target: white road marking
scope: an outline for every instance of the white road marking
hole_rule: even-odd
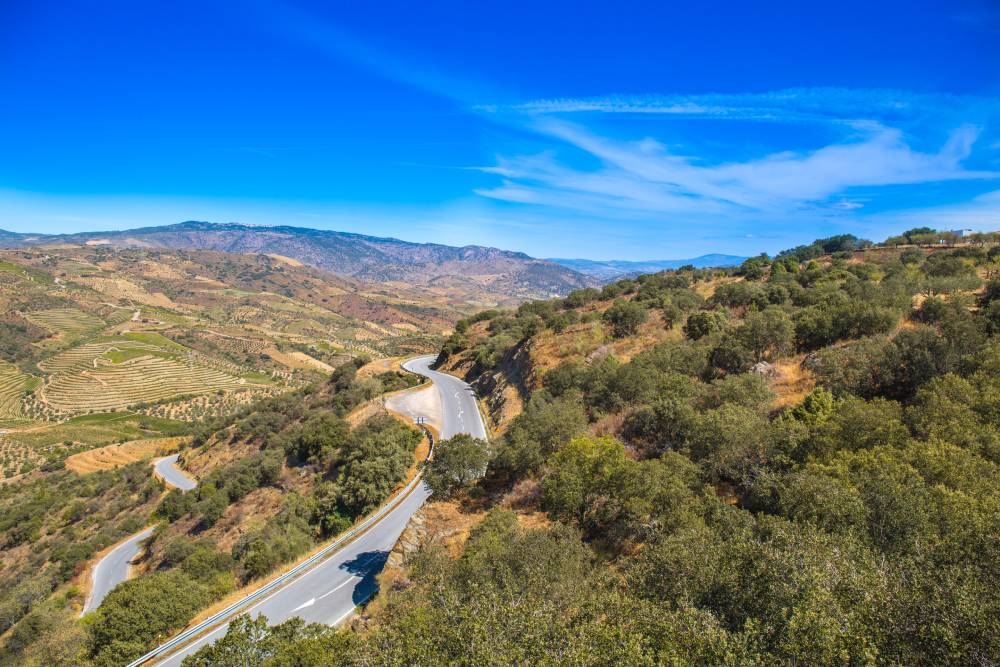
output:
[[[331,595],[339,590],[345,586],[351,583],[356,579],[360,579],[359,577],[353,576],[340,584],[333,589],[325,593],[314,599],[315,600],[319,600]]]
[[[293,608],[293,612],[296,612],[305,608],[311,606],[315,603],[317,599],[313,597],[294,609]]]

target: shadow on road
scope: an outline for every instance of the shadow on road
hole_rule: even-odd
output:
[[[361,604],[367,601],[378,587],[376,578],[383,568],[389,556],[389,551],[370,551],[359,554],[356,558],[343,563],[340,568],[355,576],[360,577],[361,581],[354,587],[353,600],[355,604]]]

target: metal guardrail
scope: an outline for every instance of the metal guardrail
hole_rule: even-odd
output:
[[[156,658],[166,657],[174,650],[182,647],[190,641],[237,615],[246,607],[293,580],[333,554],[353,538],[369,529],[401,504],[404,499],[422,482],[422,471],[418,471],[415,477],[390,501],[384,504],[373,514],[312,556],[300,563],[284,574],[272,580],[257,590],[211,616],[205,620],[155,648],[126,666],[138,667]],[[426,427],[422,427],[430,441],[430,446],[427,461],[433,456],[434,441],[433,435]]]

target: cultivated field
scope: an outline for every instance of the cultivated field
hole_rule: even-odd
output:
[[[127,358],[118,363],[111,362],[98,364],[94,369],[53,375],[39,390],[39,398],[54,409],[69,412],[114,410],[136,404],[165,400],[173,397],[242,386],[247,382],[243,379],[190,361],[180,361],[151,354],[143,354],[133,358]]]
[[[124,354],[133,351],[148,353],[157,353],[163,351],[157,346],[127,339],[103,339],[98,341],[80,345],[46,359],[38,363],[39,368],[48,373],[57,374],[97,368],[100,362],[98,360],[108,354],[113,355],[117,352]]]
[[[25,313],[24,317],[32,323],[56,333],[61,333],[68,336],[74,336],[90,331],[95,331],[105,326],[104,321],[75,308],[59,308],[53,309],[36,311]]]
[[[53,356],[39,363],[39,368],[50,375],[37,393],[38,400],[56,412],[69,414],[119,409],[143,403],[150,403],[220,390],[244,388],[247,382],[240,367],[223,360],[206,357],[154,333],[128,333],[121,336],[101,338],[75,347]]]
[[[107,470],[139,461],[169,454],[177,450],[188,439],[185,437],[172,437],[137,440],[119,444],[110,445],[75,454],[66,459],[65,464],[67,469],[79,474],[85,474],[101,470]]]
[[[195,421],[232,414],[241,408],[265,396],[274,396],[283,390],[277,387],[262,387],[254,386],[253,388],[230,391],[205,393],[197,396],[161,403],[143,408],[136,408],[137,412],[152,416],[184,421]]]
[[[31,378],[12,365],[4,362],[0,362],[0,422],[22,419],[26,416],[22,407],[23,391],[30,386]]]
[[[0,251],[0,426],[0,479],[58,469],[64,460],[96,447],[184,434],[191,423],[231,414],[261,397],[274,395],[329,375],[333,367],[357,355],[380,356],[405,350],[431,351],[441,342],[432,335],[418,337],[399,323],[431,323],[436,330],[449,325],[443,311],[417,298],[399,299],[395,287],[362,294],[356,286],[280,259],[218,253],[159,251],[66,246]],[[102,452],[112,462],[122,461],[131,448],[113,447]],[[85,456],[73,461],[97,461]]]
[[[125,412],[85,415],[56,423],[32,424],[0,432],[0,478],[7,478],[48,462],[56,462],[91,448],[118,443],[156,438],[160,434],[175,432],[182,425],[178,422]]]

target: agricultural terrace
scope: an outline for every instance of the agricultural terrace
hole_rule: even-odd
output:
[[[145,439],[109,445],[71,455],[66,460],[65,465],[67,469],[78,474],[86,474],[101,470],[108,470],[158,456],[164,456],[177,450],[182,443],[186,442],[189,438],[182,436],[177,437]]]
[[[248,383],[237,366],[204,357],[156,333],[130,333],[119,336],[100,339],[80,345],[40,362],[39,367],[50,375],[36,395],[41,402],[58,412],[71,413],[114,410],[141,403],[151,403],[182,396],[195,395],[218,390],[243,388]]]
[[[100,446],[129,441],[142,440],[164,436],[175,436],[185,432],[185,425],[169,420],[123,412],[80,416],[63,422],[10,430],[0,434],[0,478],[7,478],[50,462],[58,462],[71,455]]]
[[[250,388],[232,391],[205,393],[197,396],[159,403],[151,406],[133,408],[138,412],[152,416],[184,421],[199,421],[210,418],[222,417],[234,414],[239,410],[264,397],[277,395],[283,390],[276,387],[262,387],[255,385]]]
[[[243,387],[245,380],[193,362],[183,362],[148,353],[138,357],[125,359],[118,363],[109,360],[95,369],[55,375],[44,384],[39,393],[40,399],[56,409],[69,412],[113,410],[135,404],[159,401],[187,394],[194,394],[219,389]]]
[[[67,336],[76,336],[91,331],[95,331],[105,326],[105,321],[75,308],[57,308],[53,309],[30,312],[24,314],[25,319],[36,325],[58,334],[63,334]]]
[[[0,423],[10,420],[17,420],[25,418],[22,406],[23,392],[32,385],[32,378],[22,373],[14,366],[5,362],[0,362]]]

